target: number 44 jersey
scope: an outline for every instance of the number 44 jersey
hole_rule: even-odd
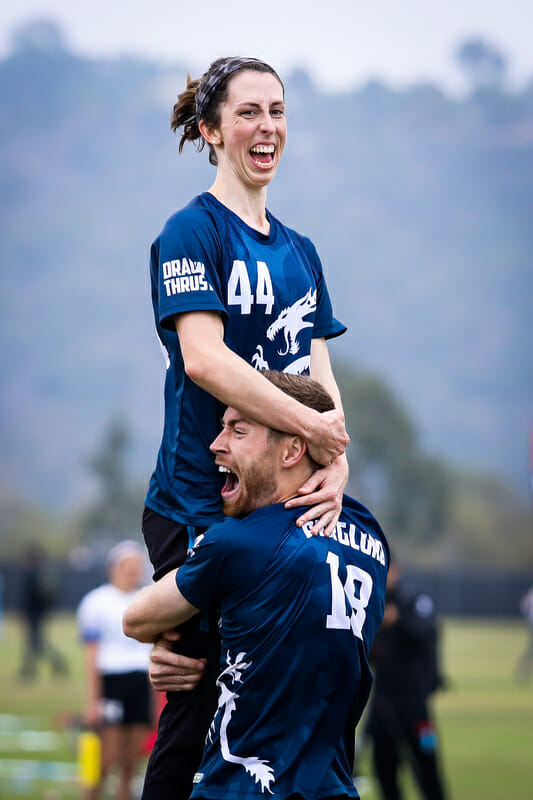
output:
[[[208,446],[218,434],[221,409],[216,400],[191,382],[185,374],[175,323],[176,315],[192,311],[216,312],[224,322],[224,340],[227,346],[255,368],[301,373],[309,373],[311,342],[313,338],[331,338],[344,332],[345,327],[334,318],[319,257],[311,241],[288,228],[269,213],[270,233],[266,235],[250,227],[239,217],[208,193],[204,193],[170,218],[151,248],[152,298],[157,332],[167,360],[165,391],[165,422],[162,444],[146,500],[148,506],[162,515],[188,525],[207,525],[221,518],[220,479]]]
[[[356,727],[368,698],[372,679],[367,657],[383,615],[389,554],[387,542],[376,520],[361,504],[345,496],[340,520],[332,537],[311,536],[311,523],[299,529],[295,524],[301,510],[287,510],[280,504],[257,510],[241,520],[227,519],[199,537],[191,554],[177,573],[177,586],[190,603],[204,611],[219,609],[222,646],[218,709],[213,719],[192,798],[285,798],[294,793],[311,800],[339,795],[358,797],[352,778],[353,748]]]

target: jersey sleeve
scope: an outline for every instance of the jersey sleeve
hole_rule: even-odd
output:
[[[228,520],[224,523],[214,525],[204,534],[197,538],[193,549],[182,566],[177,571],[176,582],[179,590],[188,602],[202,611],[209,611],[220,607],[220,598],[227,593],[227,588],[231,586],[232,579],[230,574],[240,569],[239,549],[233,547],[232,531],[233,527],[232,521]]]
[[[332,304],[326,284],[322,264],[317,251],[312,242],[306,238],[305,243],[315,273],[317,288],[317,303],[315,319],[313,330],[313,338],[334,338],[346,332],[347,328],[333,316]]]
[[[157,286],[159,323],[162,327],[174,331],[174,315],[184,312],[198,310],[220,312],[225,318],[227,313],[225,308],[219,271],[221,262],[221,248],[219,236],[213,219],[206,209],[187,207],[170,218],[159,237],[152,247],[151,259],[153,275]]]
[[[98,597],[92,592],[91,592],[83,598],[78,608],[77,615],[77,623],[80,637],[85,643],[101,641],[101,630],[100,621],[101,615],[99,609]]]

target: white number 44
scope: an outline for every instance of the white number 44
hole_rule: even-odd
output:
[[[228,280],[228,305],[240,305],[242,315],[250,315],[254,300],[246,263],[241,260],[234,260],[232,270]],[[270,314],[274,304],[274,297],[271,277],[267,264],[261,261],[257,261],[257,282],[255,302],[259,305],[265,305],[265,314]]]
[[[331,629],[351,629],[354,635],[362,639],[362,630],[366,617],[366,610],[371,595],[373,584],[371,576],[357,566],[348,564],[346,568],[347,573],[344,586],[339,576],[339,557],[334,553],[330,551],[327,557],[327,562],[330,569],[332,596],[332,602],[331,613],[326,616],[326,628]],[[356,597],[356,583],[359,584],[359,593]],[[348,616],[347,609],[347,600],[351,611]]]

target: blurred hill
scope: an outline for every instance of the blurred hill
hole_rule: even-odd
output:
[[[375,81],[347,95],[320,94],[299,71],[287,79],[289,137],[283,164],[268,197],[272,212],[315,241],[322,257],[337,315],[349,325],[349,334],[331,344],[331,352],[345,363],[384,375],[416,421],[425,448],[454,462],[500,474],[526,497],[529,426],[532,422],[533,172],[533,86],[513,95],[497,84],[479,86],[464,100],[448,98],[435,86],[416,86],[400,93]],[[214,168],[191,148],[178,159],[176,143],[169,130],[169,111],[185,80],[185,66],[168,67],[139,60],[89,61],[69,51],[54,25],[36,22],[15,35],[12,53],[0,63],[0,176],[2,280],[2,456],[5,491],[59,507],[78,505],[89,495],[84,461],[113,415],[129,420],[134,430],[134,470],[146,480],[153,465],[160,436],[163,363],[152,327],[147,264],[150,244],[168,215],[211,184]]]

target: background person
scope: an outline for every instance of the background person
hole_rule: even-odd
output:
[[[0,641],[4,635],[4,616],[3,601],[4,581],[3,577],[0,571]]]
[[[330,365],[326,340],[346,330],[333,316],[320,260],[312,242],[283,225],[266,208],[267,189],[280,163],[287,132],[283,83],[272,67],[256,59],[230,58],[216,60],[200,80],[189,80],[173,109],[171,129],[181,130],[180,151],[187,140],[208,147],[210,160],[217,170],[212,186],[169,219],[151,249],[152,300],[157,332],[167,358],[164,431],[156,466],[149,485],[143,517],[143,532],[156,579],[183,563],[190,542],[210,525],[222,519],[221,484],[209,446],[218,433],[223,404],[233,406],[255,421],[302,436],[316,462],[324,465],[299,487],[292,504],[315,507],[302,510],[300,524],[316,519],[315,529],[335,527],[349,470],[343,452],[348,441],[339,393]],[[207,658],[206,676],[189,695],[172,693],[160,719],[159,733],[146,773],[143,800],[188,798],[206,734],[216,704],[215,669],[218,659],[218,632],[209,637],[206,620],[193,619],[182,632],[177,648],[185,656]],[[289,372],[310,372],[332,395],[336,408],[322,415],[280,391],[256,370],[268,367]]]
[[[19,671],[19,677],[23,680],[31,680],[36,677],[39,660],[48,661],[53,674],[59,676],[67,674],[68,670],[66,659],[46,634],[45,627],[46,620],[55,604],[56,596],[56,582],[48,568],[45,551],[41,544],[34,542],[27,545],[24,555],[23,566],[19,581],[20,609],[25,635],[25,639]]]
[[[517,663],[515,671],[515,676],[517,680],[522,680],[530,678],[533,667],[533,587],[531,587],[527,593],[522,597],[520,604],[520,608],[528,627],[528,642],[524,651],[521,655]]]
[[[312,522],[302,528],[297,525],[298,509],[286,509],[285,503],[318,466],[310,459],[303,437],[275,431],[249,419],[236,409],[226,409],[222,430],[211,446],[225,481],[221,494],[228,519],[199,536],[185,564],[139,594],[125,614],[125,631],[145,641],[152,641],[159,633],[203,611],[219,609],[223,655],[220,664],[218,709],[210,729],[192,798],[258,798],[273,794],[279,798],[358,797],[352,777],[354,731],[368,697],[372,678],[367,655],[383,614],[389,548],[377,522],[363,506],[345,495],[339,523],[330,537],[311,535]],[[268,372],[270,380],[293,397],[324,413],[334,405],[321,385],[307,377]]]
[[[373,766],[383,800],[401,800],[402,794],[399,779],[400,765],[407,760],[412,765],[416,781],[425,800],[444,800],[445,794],[438,761],[439,753],[437,733],[428,700],[442,683],[439,667],[437,647],[437,629],[432,599],[426,594],[408,595],[400,586],[400,566],[396,560],[391,560],[387,581],[386,602],[383,621],[375,639],[370,657],[375,679],[367,723],[367,731],[373,741]]]
[[[122,629],[122,618],[126,608],[142,584],[146,564],[143,549],[136,541],[125,540],[110,549],[107,559],[109,582],[91,591],[82,600],[77,611],[78,627],[86,649],[87,697],[86,722],[100,732],[102,757],[101,780],[97,786],[86,789],[85,800],[95,800],[100,797],[103,786],[111,769],[117,768],[119,779],[116,800],[128,800],[131,796],[131,784],[138,766],[142,744],[153,718],[153,695],[148,678],[149,647],[126,637]]]

